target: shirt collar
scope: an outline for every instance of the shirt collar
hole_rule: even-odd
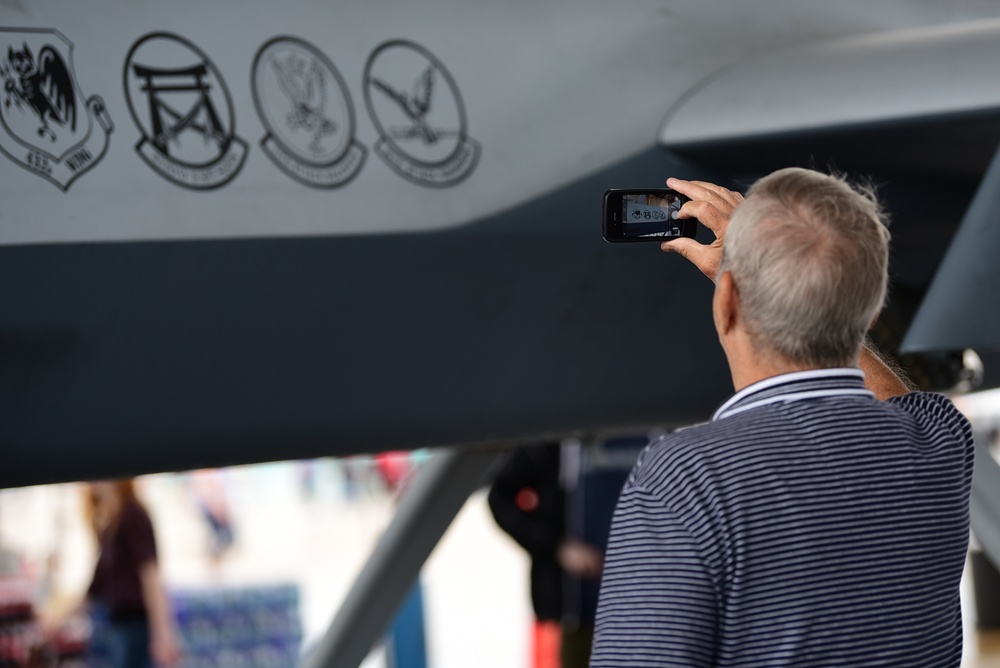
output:
[[[769,404],[817,398],[848,395],[866,396],[874,398],[874,394],[864,387],[864,376],[861,370],[856,368],[831,368],[794,372],[767,378],[742,389],[720,406],[712,417],[713,421]]]

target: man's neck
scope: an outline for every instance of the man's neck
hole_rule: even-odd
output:
[[[812,370],[818,367],[797,365],[776,365],[765,368],[760,367],[753,370],[747,370],[738,374],[735,370],[732,370],[734,387],[735,391],[739,391],[749,386],[766,379],[792,372]]]
[[[811,370],[818,367],[794,363],[774,354],[761,355],[759,351],[751,347],[748,341],[744,340],[736,344],[737,350],[732,351],[726,350],[735,391],[739,391],[749,386],[765,379],[793,372]]]

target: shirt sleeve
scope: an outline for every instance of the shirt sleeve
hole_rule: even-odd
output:
[[[662,499],[639,487],[628,485],[623,492],[613,518],[598,607],[591,668],[622,666],[633,668],[657,666],[690,667],[714,665],[718,608],[717,591],[696,541],[679,517],[669,510]]]

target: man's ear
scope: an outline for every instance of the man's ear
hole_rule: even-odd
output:
[[[737,322],[740,307],[738,291],[730,272],[726,271],[719,277],[713,299],[713,316],[716,328],[720,336],[731,333]]]

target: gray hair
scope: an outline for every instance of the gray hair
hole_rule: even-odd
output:
[[[775,354],[793,363],[815,367],[854,366],[865,334],[884,304],[887,290],[889,233],[881,209],[871,189],[854,188],[843,179],[800,168],[781,169],[757,181],[748,192],[747,199],[734,212],[724,240],[723,259],[718,273],[730,271],[739,294],[742,314],[752,341],[761,352]]]

